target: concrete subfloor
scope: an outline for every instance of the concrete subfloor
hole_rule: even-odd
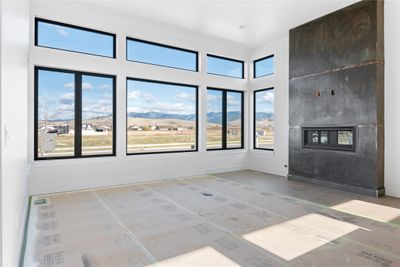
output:
[[[30,211],[25,254],[23,258],[24,266],[74,266],[92,267],[109,266],[117,267],[130,266],[284,266],[400,266],[400,199],[388,197],[372,198],[319,186],[290,181],[283,177],[250,171],[234,172],[90,190],[33,197]]]

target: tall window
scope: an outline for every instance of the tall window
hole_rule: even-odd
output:
[[[225,76],[230,77],[243,79],[244,77],[244,62],[239,60],[222,57],[213,55],[207,55],[207,73],[210,74]]]
[[[198,71],[198,53],[194,51],[189,50],[146,41],[131,38],[127,38],[127,60],[132,61],[175,68],[193,71]]]
[[[127,83],[127,154],[157,153],[192,151],[197,151],[197,133],[198,113],[197,100],[198,96],[197,92],[198,90],[197,86],[138,79],[132,79],[128,78]]]
[[[35,159],[65,158],[115,155],[115,77],[112,76],[36,67],[35,72]]]
[[[113,58],[115,58],[115,35],[108,33],[76,26],[42,19],[36,18],[35,21],[36,28],[35,35],[35,45],[38,46],[63,50]]]
[[[274,150],[274,125],[275,121],[274,110],[274,88],[265,89],[254,91],[254,148],[257,149]]]
[[[270,56],[265,57],[254,61],[253,67],[254,71],[254,78],[257,78],[265,76],[272,75],[274,72],[274,55],[270,55]]]
[[[243,113],[243,92],[223,89],[208,88],[207,93],[207,150],[213,150],[228,149],[243,148],[243,124],[244,120]]]

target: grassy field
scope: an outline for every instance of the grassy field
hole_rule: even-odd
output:
[[[82,137],[82,155],[103,154],[108,154],[112,153],[112,133],[104,135],[86,135]],[[56,135],[55,138],[55,149],[53,152],[41,153],[40,147],[43,147],[42,140],[43,139],[39,138],[39,156],[49,157],[50,156],[74,156],[74,135]]]
[[[128,152],[132,153],[145,152],[155,151],[176,150],[192,150],[196,149],[196,130],[183,130],[181,131],[128,131]]]
[[[156,120],[146,119],[129,118],[128,126],[141,126],[145,130],[137,131],[129,130],[127,133],[127,149],[129,153],[134,153],[160,151],[196,150],[196,134],[195,123],[192,121],[172,120],[168,119],[163,120],[159,119]],[[112,153],[112,132],[105,134],[82,135],[82,155],[108,154]],[[43,152],[43,135],[41,132],[39,140],[39,156],[45,157],[70,156],[74,156],[74,134],[65,134],[55,135],[55,150],[51,152]],[[209,124],[207,128],[207,148],[221,148],[222,133],[221,126],[217,124]],[[240,147],[241,143],[240,131],[235,134],[229,134],[227,137],[228,147]],[[165,130],[147,130],[151,125],[171,125],[175,127],[180,127],[185,128],[182,130],[169,131]],[[85,123],[95,125],[106,125],[110,121],[98,119],[95,121],[85,121]],[[69,124],[72,130],[72,123],[63,122],[64,125]],[[229,128],[238,128],[235,124]]]
[[[273,149],[274,143],[274,132],[272,131],[267,131],[264,136],[260,136],[256,138],[256,143],[258,148],[264,148]]]

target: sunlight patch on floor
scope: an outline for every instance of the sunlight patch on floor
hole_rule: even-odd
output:
[[[333,209],[355,215],[364,217],[383,222],[388,222],[400,216],[400,209],[395,208],[368,202],[359,200],[352,200],[330,207]]]
[[[207,247],[196,250],[162,261],[156,263],[148,266],[149,267],[188,267],[186,266],[195,267],[213,266],[226,267],[238,267],[240,266],[213,248],[211,247]]]
[[[328,243],[360,228],[355,225],[337,220],[318,214],[309,214],[276,225],[259,230],[243,235],[245,239],[274,254],[288,261],[292,260],[297,257],[302,255]]]

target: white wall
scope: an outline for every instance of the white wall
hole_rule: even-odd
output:
[[[248,159],[248,168],[255,170],[279,175],[286,176],[288,172],[288,168],[284,166],[288,164],[288,124],[289,120],[288,115],[288,108],[289,69],[289,39],[288,35],[274,42],[271,42],[251,52],[248,63],[260,58],[274,54],[275,70],[275,74],[255,79],[250,78],[248,87],[250,92],[248,113],[250,117],[248,125],[250,129],[253,129],[253,91],[259,89],[274,87],[275,91],[275,104],[274,108],[275,114],[275,125],[274,134],[275,138],[274,151],[266,151],[253,149],[253,134],[248,136],[250,147]],[[250,77],[253,77],[253,66],[249,63],[249,69]]]
[[[29,166],[27,155],[28,139],[28,95],[28,63],[27,65],[29,42],[29,1],[2,1],[1,16],[1,102],[1,159],[1,213],[2,225],[1,229],[2,265],[9,267],[18,266],[20,250],[22,242],[28,201],[28,171]],[[8,134],[4,133],[8,128]]]
[[[393,1],[385,1],[385,59],[385,186],[387,195],[400,197],[400,161],[399,157],[400,145],[400,76],[400,32],[399,28],[400,22],[400,2],[392,0]]]
[[[118,104],[117,135],[117,158],[63,160],[43,162],[35,162],[30,177],[30,193],[35,194],[136,182],[215,172],[235,170],[247,168],[286,176],[288,160],[288,97],[289,41],[288,34],[284,37],[252,51],[246,51],[243,46],[210,36],[196,34],[192,32],[136,17],[128,17],[87,7],[77,3],[64,3],[38,2],[34,1],[31,10],[31,21],[35,16],[116,33],[118,37],[117,44],[118,59],[110,59],[35,47],[31,44],[30,63],[29,128],[29,157],[33,163],[33,64],[44,66],[113,74],[117,75]],[[194,84],[200,85],[200,127],[199,152],[177,154],[125,156],[125,76]],[[386,140],[385,155],[385,185],[388,195],[400,196],[400,171],[397,160],[397,154],[400,149],[400,112],[399,108],[400,94],[398,87],[400,77],[397,73],[400,68],[398,47],[400,43],[397,25],[399,25],[399,2],[386,0],[385,5],[386,102],[385,109]],[[205,152],[205,92],[207,85],[242,90],[248,88],[245,108],[250,116],[245,119],[245,150]],[[125,62],[125,34],[132,37],[179,46],[199,51],[201,56],[200,73],[194,73],[131,62]],[[271,54],[275,54],[276,74],[258,79],[240,80],[207,75],[204,70],[205,62],[204,54],[208,52],[236,58],[248,59],[250,63],[254,60]],[[275,150],[271,152],[252,149],[253,137],[249,129],[252,129],[252,90],[275,87]],[[252,77],[252,63],[247,68],[250,77]]]
[[[205,54],[210,53],[240,59],[246,59],[246,49],[240,45],[214,37],[203,35],[136,17],[126,17],[120,14],[112,14],[108,10],[96,9],[74,2],[60,3],[33,1],[31,5],[31,22],[35,16],[109,32],[117,34],[117,59],[112,59],[37,47],[30,45],[30,79],[29,83],[30,93],[29,99],[30,127],[29,153],[30,159],[33,163],[33,65],[53,67],[117,75],[117,158],[102,158],[41,161],[34,162],[30,178],[30,193],[35,194],[70,190],[136,182],[159,179],[242,169],[246,167],[247,150],[218,151],[206,152],[205,144],[206,87],[211,86],[231,89],[246,90],[248,80],[234,79],[205,74]],[[199,140],[199,152],[169,154],[125,156],[125,149],[126,144],[125,137],[126,102],[125,93],[126,76],[199,85],[200,113],[199,129],[201,129]],[[125,39],[126,35],[147,40],[200,51],[200,73],[179,70],[125,61]],[[33,24],[30,31],[33,37]]]

